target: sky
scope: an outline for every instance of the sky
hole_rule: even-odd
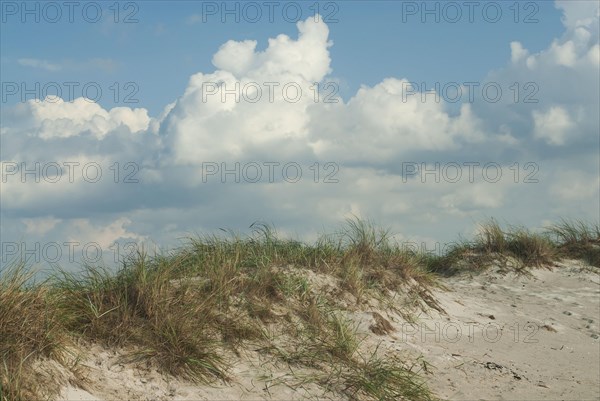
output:
[[[398,242],[438,253],[461,236],[472,237],[479,223],[492,217],[503,223],[539,229],[562,218],[599,222],[600,216],[600,61],[598,1],[480,2],[416,1],[224,2],[190,1],[73,2],[1,1],[0,48],[1,113],[0,138],[0,205],[1,267],[17,256],[27,259],[29,264],[72,266],[84,262],[112,264],[135,249],[165,250],[182,244],[186,237],[218,232],[221,227],[248,234],[253,221],[271,223],[281,235],[311,242],[321,233],[335,231],[348,218],[359,217],[391,230]]]

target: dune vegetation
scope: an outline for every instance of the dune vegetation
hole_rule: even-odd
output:
[[[466,272],[475,273],[484,269],[493,261],[510,270],[526,273],[533,268],[550,268],[559,259],[579,259],[596,268],[600,268],[600,227],[579,221],[563,220],[540,233],[517,227],[502,228],[494,219],[484,223],[475,239],[462,241],[443,255],[423,254],[402,247],[387,230],[382,230],[363,220],[351,219],[336,233],[323,236],[313,244],[279,238],[272,226],[253,224],[253,235],[209,235],[191,240],[179,249],[166,255],[149,255],[141,253],[127,260],[115,271],[96,266],[87,266],[75,273],[58,269],[41,282],[33,279],[34,271],[17,260],[0,274],[0,400],[13,401],[55,398],[66,382],[85,384],[85,375],[78,368],[79,355],[92,344],[124,351],[124,363],[155,365],[162,373],[197,383],[228,382],[232,380],[231,367],[236,356],[250,345],[278,363],[305,368],[312,374],[289,378],[290,384],[311,381],[333,393],[355,400],[427,400],[436,399],[422,381],[421,371],[428,368],[426,362],[405,360],[396,355],[383,355],[375,349],[367,349],[346,313],[371,300],[398,309],[407,320],[414,319],[414,312],[440,308],[430,289],[444,287],[444,277]],[[62,369],[71,373],[69,377],[57,373]],[[386,330],[384,318],[378,330]]]

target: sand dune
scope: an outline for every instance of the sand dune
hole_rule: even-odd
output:
[[[397,355],[408,360],[414,360],[432,392],[441,399],[462,400],[595,400],[600,398],[600,328],[600,280],[597,269],[587,267],[578,261],[563,261],[552,269],[537,269],[525,276],[493,268],[480,274],[466,273],[442,279],[445,289],[435,289],[432,294],[438,301],[442,312],[432,309],[419,313],[409,320],[374,299],[348,309],[344,313],[355,325],[363,350],[374,350],[383,355]],[[87,380],[80,388],[70,385],[64,387],[60,400],[77,400],[257,400],[345,399],[340,394],[309,380],[301,381],[299,377],[310,377],[311,369],[284,365],[267,357],[258,349],[247,347],[238,355],[230,355],[234,360],[230,383],[200,385],[161,375],[151,366],[125,364],[120,361],[120,351],[93,346],[81,364],[85,368]],[[311,279],[324,287],[336,285],[333,278],[307,271]]]

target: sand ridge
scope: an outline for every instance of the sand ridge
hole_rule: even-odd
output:
[[[600,399],[600,287],[597,269],[589,268],[579,262],[570,260],[559,263],[552,269],[535,269],[528,275],[520,275],[493,268],[480,274],[466,273],[443,279],[444,289],[435,289],[432,294],[439,302],[442,312],[431,309],[409,319],[373,300],[343,312],[355,325],[363,349],[414,360],[433,393],[442,399],[461,400],[547,400],[551,399],[576,400]],[[79,400],[106,401],[119,399],[142,400],[260,400],[345,399],[311,381],[300,382],[297,377],[310,377],[310,369],[298,370],[266,358],[257,349],[247,349],[239,355],[231,355],[235,360],[231,373],[232,382],[201,385],[163,376],[150,366],[142,367],[120,363],[119,352],[94,346],[83,363],[87,368],[87,384],[81,388],[66,386],[60,396],[61,400]],[[332,278],[309,272],[311,281],[321,281],[324,287],[336,286]]]

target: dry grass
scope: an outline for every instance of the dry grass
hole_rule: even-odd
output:
[[[11,401],[54,396],[59,389],[58,384],[46,391],[36,386],[34,375],[28,369],[31,361],[47,358],[61,361],[63,348],[82,341],[124,350],[124,363],[149,362],[167,374],[202,382],[228,379],[229,362],[224,348],[236,351],[248,341],[258,344],[280,360],[314,366],[348,366],[357,369],[356,355],[358,344],[352,325],[344,318],[331,294],[319,294],[302,275],[292,273],[286,266],[296,266],[335,277],[342,285],[342,290],[353,294],[359,302],[376,293],[383,297],[410,279],[424,290],[433,280],[414,259],[389,243],[387,233],[376,231],[371,224],[358,220],[349,220],[341,231],[331,236],[324,236],[314,245],[280,239],[272,228],[263,224],[254,224],[252,236],[242,237],[231,232],[194,239],[173,254],[151,257],[142,253],[124,262],[122,268],[115,272],[95,266],[86,266],[78,273],[57,270],[45,283],[29,285],[30,276],[22,267],[0,275],[0,351],[3,355],[1,399]],[[277,344],[277,339],[267,334],[272,327],[278,327],[288,338],[287,344]],[[326,380],[320,376],[314,380]]]
[[[69,340],[62,328],[61,316],[57,304],[57,299],[43,286],[32,282],[32,274],[27,272],[23,264],[15,264],[7,268],[2,274],[0,281],[0,354],[1,358],[0,373],[0,398],[8,400],[29,399],[34,399],[41,396],[48,396],[55,388],[47,388],[53,383],[42,383],[32,380],[33,373],[32,364],[37,358],[49,358],[63,363],[65,357],[65,353]]]
[[[492,219],[480,225],[479,233],[473,241],[462,241],[450,249],[446,254],[441,256],[431,255],[422,255],[429,270],[441,275],[452,275],[462,271],[481,271],[496,262],[508,269],[526,274],[529,267],[552,267],[559,259],[566,258],[583,260],[591,266],[600,267],[600,224],[588,224],[582,221],[561,220],[558,224],[551,225],[543,233],[533,233],[523,227],[509,227],[503,230],[498,222]]]
[[[115,275],[105,270],[88,266],[82,275],[77,276],[63,271],[55,280],[52,287],[58,298],[58,308],[69,333],[109,347],[136,347],[130,356],[131,360],[145,359],[156,363],[168,373],[196,381],[205,381],[214,378],[225,378],[222,360],[216,350],[216,338],[206,331],[206,325],[215,317],[211,312],[212,304],[210,296],[205,298],[196,297],[192,283],[180,281],[175,287],[171,280],[173,270],[179,265],[179,257],[170,261],[162,259],[152,261],[146,255],[140,254]]]
[[[472,242],[463,241],[441,257],[410,252],[394,243],[388,231],[376,229],[369,221],[350,219],[339,232],[321,237],[314,245],[279,238],[274,229],[264,224],[253,224],[253,234],[244,237],[231,232],[192,239],[173,254],[150,257],[142,253],[124,262],[122,268],[115,272],[88,265],[78,274],[59,270],[43,283],[35,283],[23,265],[16,265],[0,274],[0,399],[9,401],[54,397],[60,387],[58,382],[40,384],[32,370],[32,362],[46,358],[65,365],[67,349],[82,341],[121,349],[127,363],[151,362],[165,373],[198,382],[227,381],[230,361],[227,356],[251,343],[278,361],[316,369],[310,380],[354,399],[391,400],[401,399],[426,400],[432,398],[412,366],[393,359],[362,355],[355,328],[344,313],[374,299],[389,300],[400,292],[407,297],[406,310],[399,311],[410,319],[410,310],[438,306],[429,289],[439,284],[439,274],[452,274],[463,269],[478,270],[494,259],[517,260],[519,268],[550,265],[557,257],[576,256],[598,261],[599,228],[564,221],[545,234],[535,234],[521,228],[502,229],[494,220],[483,225],[480,235]],[[337,286],[334,293],[316,287],[298,270],[330,278]],[[357,302],[354,308],[342,302],[348,295]]]
[[[472,245],[471,250],[479,254],[483,261],[493,259],[498,260],[506,266],[509,262],[513,262],[512,267],[517,270],[522,270],[529,267],[551,267],[556,257],[555,246],[547,237],[542,234],[533,233],[526,229],[521,227],[510,227],[504,231],[497,222],[493,219],[480,226],[480,233]]]
[[[341,375],[345,386],[344,392],[354,399],[370,399],[390,401],[396,400],[425,401],[434,399],[419,376],[419,372],[415,369],[415,365],[407,366],[404,362],[392,357],[388,359],[380,359],[375,352],[353,366]]]
[[[549,227],[548,234],[553,238],[560,256],[567,258],[582,259],[592,266],[600,267],[600,224],[588,224],[582,221],[575,220],[573,221],[563,219],[558,223]]]

